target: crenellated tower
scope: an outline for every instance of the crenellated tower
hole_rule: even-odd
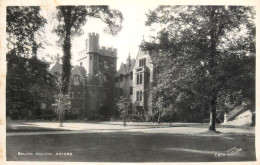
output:
[[[85,49],[78,53],[77,65],[81,66],[85,68],[87,77],[86,79],[87,81],[85,86],[86,92],[86,98],[85,103],[87,108],[86,110],[86,114],[91,115],[92,113],[97,115],[104,113],[111,114],[112,110],[114,95],[114,77],[116,73],[117,63],[117,49],[112,48],[100,47],[99,42],[99,34],[95,33],[88,33],[88,37],[85,41]]]

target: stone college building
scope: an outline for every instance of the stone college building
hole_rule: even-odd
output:
[[[119,71],[116,70],[117,66],[117,49],[102,47],[99,44],[99,34],[95,33],[89,33],[85,43],[85,48],[77,54],[77,62],[76,66],[72,67],[69,88],[71,103],[70,110],[67,115],[74,117],[76,119],[80,119],[104,116],[112,116],[116,100],[121,96],[128,98],[131,102],[132,111],[130,112],[139,115],[144,115],[150,108],[151,99],[145,94],[145,90],[153,79],[153,67],[151,59],[149,55],[139,49],[136,59],[131,59],[130,54],[125,63],[121,63]],[[57,62],[50,70],[50,74],[57,75],[61,70],[62,66]]]

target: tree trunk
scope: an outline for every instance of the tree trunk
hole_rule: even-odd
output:
[[[160,118],[161,116],[159,111],[158,118],[158,122],[157,120],[158,124],[160,124]]]
[[[59,113],[59,121],[60,127],[63,127],[62,114],[63,113]]]
[[[68,88],[70,80],[71,66],[71,28],[72,26],[70,21],[71,17],[71,7],[67,7],[67,12],[64,13],[65,32],[65,36],[63,46],[63,53],[64,55],[62,59],[63,64],[62,67],[63,74],[62,78],[64,83],[63,86],[63,90],[62,90],[64,94],[67,94],[68,92]]]
[[[123,126],[126,126],[126,118],[124,114],[123,119]]]
[[[216,119],[216,112],[217,98],[215,97],[211,100],[210,107],[210,120],[209,127],[209,131],[216,131],[215,127]]]
[[[71,36],[67,37],[66,38],[63,45],[63,51],[64,55],[62,59],[63,63],[62,68],[63,73],[61,74],[63,74],[62,78],[64,83],[63,86],[63,93],[66,94],[68,93],[68,87],[70,79],[71,63],[71,46],[70,37]]]

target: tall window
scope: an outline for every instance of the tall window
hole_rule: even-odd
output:
[[[133,88],[134,87],[130,86],[130,95],[134,94],[133,93]]]
[[[131,72],[130,74],[130,78],[132,81],[133,77],[133,72]]]
[[[139,67],[146,66],[146,58],[141,58],[143,59],[139,59]]]
[[[137,84],[142,84],[142,73],[138,73],[140,74],[137,74],[137,80],[136,84],[139,85]]]
[[[78,75],[74,75],[74,82],[79,82],[79,78],[80,79]]]
[[[82,93],[78,92],[78,98],[81,98],[81,94]]]
[[[138,91],[136,91],[136,101],[142,101],[142,97],[143,93],[142,95],[142,90]]]
[[[124,89],[120,88],[120,96],[124,95],[123,94],[123,90]]]
[[[104,67],[108,67],[109,66],[109,62],[108,59],[104,59]]]

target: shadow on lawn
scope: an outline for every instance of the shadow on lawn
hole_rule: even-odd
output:
[[[255,139],[254,135],[224,134],[221,136],[208,136],[175,134],[157,133],[129,132],[107,132],[105,133],[88,133],[58,134],[27,136],[11,136],[7,138],[7,160],[10,161],[56,161],[79,162],[212,162],[235,161],[255,161]],[[224,155],[228,151],[234,147],[238,149],[241,149],[238,154],[231,156]],[[65,152],[72,153],[72,156],[58,156],[54,154],[58,152]],[[29,152],[35,154],[31,156],[19,156],[17,152]],[[44,152],[52,153],[52,156],[36,156],[35,152],[46,153]]]

